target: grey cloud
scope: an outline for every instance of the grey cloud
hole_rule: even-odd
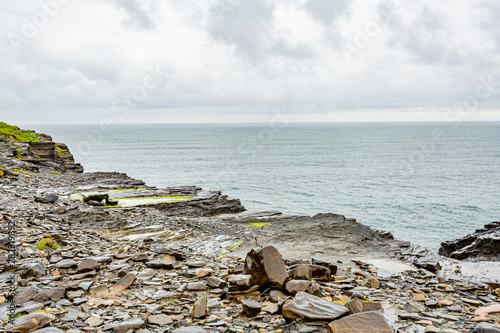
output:
[[[276,8],[275,2],[269,0],[235,1],[219,0],[212,6],[208,20],[208,30],[214,39],[237,47],[237,50],[255,64],[259,62],[262,66],[270,56],[282,56],[287,58],[298,59],[308,58],[314,55],[314,51],[306,45],[301,44],[295,45],[290,44],[284,36],[279,36],[275,30],[274,25],[274,12]],[[227,4],[234,3],[233,6]]]
[[[414,61],[430,64],[442,62],[447,63],[459,63],[464,60],[449,30],[451,26],[445,13],[433,9],[428,5],[423,5],[419,7],[413,7],[417,12],[416,19],[407,23],[403,23],[403,19],[399,16],[396,8],[392,1],[379,6],[379,13],[381,17],[385,16],[388,11],[395,13],[389,20],[389,27],[391,28],[392,36],[386,45],[395,48],[403,48],[410,52],[414,57]]]
[[[309,14],[315,19],[321,22],[326,25],[334,24],[337,18],[344,15],[348,15],[350,11],[350,6],[353,0],[338,0],[334,1],[330,0],[308,0],[304,5],[304,7]]]
[[[473,18],[478,26],[484,29],[493,40],[495,44],[496,50],[500,52],[500,2],[491,0],[481,0],[476,7],[475,14]]]
[[[111,0],[114,4],[125,11],[128,15],[128,19],[124,21],[124,25],[128,26],[132,25],[140,28],[147,29],[151,29],[155,27],[155,23],[150,14],[147,7],[150,5],[150,1],[128,0]]]

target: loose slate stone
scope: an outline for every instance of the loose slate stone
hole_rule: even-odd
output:
[[[347,308],[349,309],[350,314],[354,314],[362,312],[364,312],[363,302],[361,299],[357,298],[355,299],[353,299],[346,303]]]
[[[159,290],[153,294],[152,299],[155,300],[169,299],[176,298],[179,296],[179,293],[175,292],[171,292],[161,289],[163,290]]]
[[[248,299],[242,299],[241,302],[243,310],[248,317],[254,317],[258,315],[262,308],[262,305],[258,302],[254,300]]]
[[[41,263],[34,263],[26,265],[21,273],[21,278],[28,279],[32,277],[40,277],[46,274],[46,270],[44,265]]]
[[[55,203],[58,199],[59,198],[56,194],[50,193],[48,193],[43,195],[37,196],[35,196],[35,202],[46,203]]]
[[[204,282],[195,282],[193,283],[189,283],[187,287],[187,290],[190,291],[206,291],[207,289],[207,284]]]
[[[185,263],[188,267],[193,268],[200,268],[205,266],[206,265],[205,262],[201,261],[194,261],[190,262],[187,262]]]
[[[380,312],[376,311],[372,311],[370,312],[365,312],[351,315],[341,319],[334,321],[328,325],[328,329],[329,333],[357,333],[361,332],[366,333],[393,333],[394,329],[390,326],[384,317]]]
[[[45,328],[34,331],[31,333],[63,333],[65,332],[60,329],[52,327],[47,327],[49,328]]]
[[[143,327],[144,327],[145,324],[144,320],[143,320],[139,318],[135,318],[137,319],[133,319],[125,321],[120,324],[114,328],[114,332],[117,333],[125,333],[129,331],[130,330],[134,331]]]
[[[176,329],[171,333],[206,333],[208,332],[204,329],[200,327],[197,327],[193,326],[191,327],[185,327]]]
[[[307,280],[293,280],[286,283],[286,289],[289,293],[294,294],[298,293],[299,292],[306,292],[311,285],[311,282]]]
[[[173,323],[173,321],[171,317],[167,315],[163,314],[158,314],[160,315],[153,315],[147,318],[148,322],[148,323],[157,325],[162,326],[167,325]]]
[[[64,287],[56,287],[49,292],[49,298],[54,301],[57,301],[61,299],[65,296],[66,292],[66,288]]]
[[[244,274],[252,275],[251,283],[262,286],[281,289],[285,281],[289,276],[283,259],[281,255],[275,247],[269,246],[262,249],[252,249],[247,255],[245,261]]]
[[[23,304],[31,300],[42,290],[34,286],[29,286],[17,296],[15,300],[16,304]]]
[[[474,328],[473,333],[500,333],[500,326],[492,324],[486,323],[480,323]]]
[[[136,279],[136,277],[133,273],[129,273],[126,275],[114,285],[111,287],[109,288],[115,291],[122,291],[126,289],[131,286]]]
[[[40,312],[36,312],[38,313],[33,313],[16,319],[12,325],[7,326],[7,331],[17,333],[25,333],[34,331],[42,328],[46,326],[56,319],[54,315],[46,313]]]
[[[154,260],[156,261],[150,261],[146,263],[146,265],[148,268],[157,269],[165,269],[170,270],[174,268],[174,263],[166,261],[158,260]]]
[[[408,302],[404,304],[404,308],[407,312],[414,313],[418,313],[422,312],[426,310],[424,305],[411,301]]]
[[[250,281],[252,277],[251,275],[233,275],[228,278],[228,283],[232,286],[244,287],[248,287],[251,286],[251,282]]]
[[[62,260],[55,265],[56,268],[66,268],[64,269],[76,267],[78,266],[78,263],[75,261],[71,259],[64,259],[66,260]]]
[[[298,318],[301,318],[307,321],[324,320],[324,321],[333,320],[346,314],[349,312],[348,308],[342,305],[335,303],[331,303],[323,299],[304,292],[298,292],[294,300],[287,300],[284,304],[282,311],[284,317],[289,320],[294,320]]]
[[[191,316],[193,319],[197,319],[205,317],[207,313],[207,296],[208,295],[204,294],[195,303],[191,312]]]
[[[77,271],[80,272],[92,271],[98,269],[100,265],[95,259],[93,259],[89,258],[84,260],[78,264]]]
[[[206,281],[208,286],[212,288],[222,288],[226,286],[227,285],[226,281],[223,280],[217,277],[211,276]]]
[[[144,262],[149,261],[149,256],[146,254],[136,254],[131,257],[131,260],[135,262]]]
[[[152,278],[157,274],[155,270],[151,269],[146,269],[137,275],[137,279],[142,280],[148,280]]]

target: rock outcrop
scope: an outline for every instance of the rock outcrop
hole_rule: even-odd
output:
[[[462,238],[451,241],[443,242],[439,250],[439,254],[448,257],[455,259],[463,260],[465,259],[474,261],[485,260],[496,261],[500,260],[500,221],[485,224],[484,228],[476,230],[475,232]]]
[[[18,127],[9,125],[4,123],[0,123],[0,158],[16,159],[25,162],[22,166],[9,167],[12,163],[0,163],[5,169],[11,169],[18,168],[21,170],[37,170],[40,168],[52,171],[63,172],[70,171],[78,173],[83,172],[83,167],[79,164],[74,162],[74,158],[66,145],[54,142],[50,136],[45,134],[40,134],[33,131],[23,130]]]

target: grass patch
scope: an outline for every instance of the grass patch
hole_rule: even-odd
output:
[[[61,174],[61,173],[56,171],[52,171],[49,173],[54,174],[62,175]]]
[[[60,158],[64,152],[67,152],[67,150],[61,148],[58,143],[55,144],[57,152],[57,156]]]
[[[225,249],[230,251],[238,249],[243,243],[244,242],[239,242],[237,243],[235,244],[237,245],[230,247],[228,247]]]
[[[43,250],[41,251],[45,250],[46,246],[46,243],[49,243],[53,241],[52,239],[48,238],[44,238],[36,245],[38,249]],[[52,249],[57,250],[60,246],[56,241],[51,247]]]
[[[20,128],[16,126],[12,126],[4,122],[0,122],[0,136],[4,136],[5,137],[9,140],[13,142],[22,142],[27,141],[25,142],[36,141],[40,141],[40,138],[36,134],[29,132],[21,131],[21,129]]]
[[[244,224],[246,225],[255,227],[260,228],[264,227],[269,226],[272,224],[270,223],[246,223],[248,224]]]

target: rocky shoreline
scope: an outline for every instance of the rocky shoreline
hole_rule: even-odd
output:
[[[84,173],[64,144],[55,144],[49,136],[32,132],[42,143],[17,141],[20,136],[29,132],[16,129],[15,135],[0,137],[0,263],[0,286],[6,291],[9,275],[17,274],[16,320],[12,325],[7,323],[8,300],[0,295],[0,330],[10,332],[141,332],[413,332],[500,332],[500,281],[497,267],[492,263],[468,263],[435,255],[423,247],[394,239],[390,233],[374,230],[342,215],[286,216],[278,212],[247,212],[239,200],[229,198],[218,191],[206,191],[194,186],[158,189],[120,173]],[[13,268],[7,264],[9,222],[16,224],[18,257]],[[457,241],[463,248],[477,243],[483,233],[469,242]],[[450,253],[457,253],[460,247],[449,245]]]

